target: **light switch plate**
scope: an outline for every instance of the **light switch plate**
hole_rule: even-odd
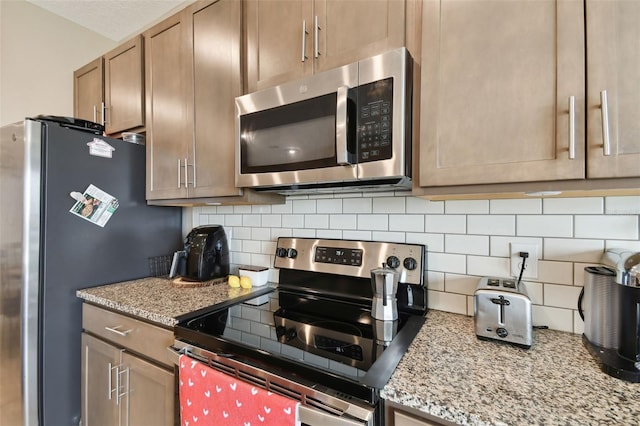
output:
[[[520,273],[522,263],[525,259],[519,256],[519,252],[528,252],[529,256],[526,260],[525,269],[522,278],[538,278],[538,264],[539,258],[538,245],[532,244],[510,243],[510,263],[511,275],[516,278],[518,278]]]

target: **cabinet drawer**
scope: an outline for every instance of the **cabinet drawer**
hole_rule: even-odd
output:
[[[115,343],[125,348],[139,353],[167,366],[173,365],[167,354],[166,348],[172,344],[174,340],[173,331],[156,326],[124,315],[109,311],[84,303],[83,308],[83,326],[84,330]]]

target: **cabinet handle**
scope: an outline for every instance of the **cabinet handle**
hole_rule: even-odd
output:
[[[122,331],[118,330],[123,326],[109,327],[105,326],[105,329],[118,335],[124,337],[126,337],[133,329]]]
[[[178,177],[177,184],[177,188],[180,189],[181,187],[181,161],[178,157],[178,166],[177,179]]]
[[[307,60],[306,53],[306,36],[308,33],[306,27],[306,20],[302,20],[302,45],[301,60],[303,63]]]
[[[609,131],[608,103],[607,90],[600,91],[601,103],[602,126],[603,146],[603,156],[611,156],[611,149]]]
[[[115,366],[114,367],[110,361],[108,364],[108,399],[110,400],[112,399],[112,395],[115,391],[116,396],[116,398],[119,391],[118,385],[119,387],[119,369],[120,365]],[[113,373],[111,372],[115,369],[116,371],[116,386],[114,389],[112,386],[112,379]]]
[[[571,160],[575,159],[576,155],[575,125],[575,96],[570,96],[569,99],[569,159]]]
[[[121,400],[125,395],[128,399],[129,387],[129,368],[117,372],[117,386],[116,401],[116,405],[120,405]],[[122,381],[120,377],[122,374],[126,375],[126,379],[124,387],[122,384]],[[120,391],[122,387],[122,392]]]
[[[336,118],[336,160],[339,165],[349,165],[350,163],[348,156],[347,143],[347,104],[348,86],[343,86],[338,88],[337,93]]]
[[[97,123],[97,108],[95,104],[93,106],[93,122]]]
[[[101,102],[101,107],[102,123],[100,123],[104,126],[106,123],[106,106],[104,102]]]
[[[318,16],[316,14],[314,17],[314,58],[318,58],[320,54],[319,51],[319,30],[321,29],[319,26],[318,20]]]
[[[188,165],[187,158],[185,158],[184,166],[185,180],[185,187],[188,188],[188,183],[189,185],[188,178]]]

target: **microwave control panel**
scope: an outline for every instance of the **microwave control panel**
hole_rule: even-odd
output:
[[[357,137],[358,145],[358,163],[390,159],[392,155],[392,131],[393,101],[393,77],[358,86],[358,97],[357,101],[358,109]]]

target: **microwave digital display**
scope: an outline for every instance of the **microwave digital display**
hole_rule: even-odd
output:
[[[358,159],[359,163],[389,159],[392,157],[392,127],[393,105],[393,79],[392,77],[358,86],[358,120],[357,127]]]

